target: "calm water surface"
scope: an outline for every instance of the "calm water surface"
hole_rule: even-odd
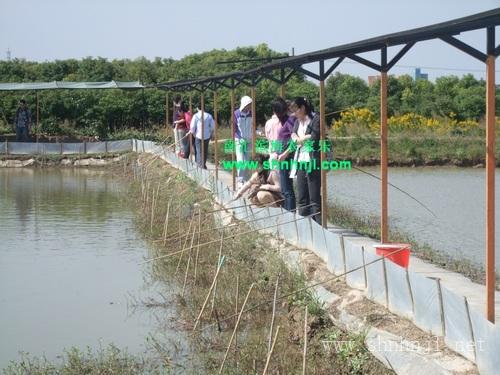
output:
[[[102,172],[80,169],[0,169],[0,370],[11,360],[19,359],[18,352],[22,350],[37,356],[44,355],[49,359],[55,359],[64,349],[73,346],[84,349],[88,346],[94,349],[113,343],[120,348],[128,348],[129,353],[142,354],[145,350],[146,337],[159,331],[157,315],[145,309],[131,309],[131,303],[136,299],[156,298],[161,288],[163,295],[168,294],[149,274],[147,266],[137,265],[147,255],[147,247],[134,227],[132,210],[122,202],[125,186]],[[160,320],[164,322],[176,312],[161,310]],[[162,332],[182,341],[182,335],[162,328]]]
[[[389,219],[391,225],[411,234],[420,242],[429,244],[434,248],[451,254],[458,257],[463,257],[480,264],[484,264],[485,255],[485,169],[468,169],[435,167],[437,168],[389,168],[389,182],[407,192],[433,211],[437,217],[433,216],[419,204],[396,189],[389,187]],[[359,213],[380,215],[380,181],[353,169],[352,171],[332,172],[328,174],[329,188],[329,198],[349,206]],[[497,224],[496,235],[496,250],[499,254],[500,244],[500,232]],[[361,168],[377,176],[381,175],[378,168]],[[500,204],[500,183],[496,183],[497,208]],[[496,208],[496,222],[500,223],[499,209]],[[500,171],[496,170],[496,180],[500,181]],[[496,259],[496,265],[500,267],[500,254]]]

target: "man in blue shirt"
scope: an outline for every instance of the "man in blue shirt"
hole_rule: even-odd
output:
[[[16,112],[14,119],[14,124],[16,132],[16,141],[22,141],[29,142],[29,133],[31,126],[32,121],[31,118],[31,113],[27,106],[25,99],[20,99],[19,106]]]
[[[198,165],[203,169],[207,169],[206,164],[207,159],[209,142],[213,134],[215,127],[214,119],[211,114],[205,111],[203,113],[203,127],[202,124],[202,112],[200,106],[196,106],[197,112],[192,116],[191,123],[189,133],[193,134],[195,141],[195,150],[196,154],[195,158]],[[202,153],[202,141],[203,143],[203,156]]]

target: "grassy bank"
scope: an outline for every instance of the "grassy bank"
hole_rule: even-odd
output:
[[[162,162],[153,162],[147,169],[141,168],[135,171],[135,192],[130,196],[138,205],[138,225],[154,246],[151,257],[163,257],[151,263],[155,279],[166,285],[179,284],[178,306],[183,329],[191,333],[191,339],[201,365],[201,373],[216,373],[221,366],[227,346],[237,323],[237,315],[248,295],[248,300],[224,367],[224,373],[262,373],[267,361],[270,325],[273,315],[273,297],[278,277],[277,295],[287,297],[277,299],[274,322],[275,345],[268,363],[268,373],[300,373],[302,368],[304,336],[304,318],[306,306],[308,310],[307,338],[308,342],[307,367],[309,373],[320,374],[338,373],[385,374],[389,371],[368,353],[361,335],[352,335],[333,326],[316,297],[307,289],[304,275],[290,270],[265,236],[248,233],[249,227],[238,222],[228,228],[228,222],[221,226],[210,212],[214,210],[212,197],[185,176],[167,166]],[[355,344],[338,353],[324,350],[323,339],[350,340]],[[215,293],[208,293],[222,258],[224,258],[216,283]],[[203,302],[207,302],[205,311],[201,313]]]
[[[389,237],[392,242],[396,242],[411,243],[412,253],[422,259],[448,270],[460,273],[468,277],[473,281],[481,284],[485,284],[485,271],[483,267],[466,259],[457,259],[450,255],[434,249],[427,244],[423,244],[416,241],[410,234],[389,228]],[[380,221],[379,217],[374,215],[362,216],[358,214],[353,210],[344,205],[336,203],[329,206],[328,216],[328,220],[334,224],[344,228],[349,228],[363,235],[380,240]],[[497,276],[497,289],[500,289],[500,276]]]
[[[94,351],[90,349],[86,351],[81,351],[76,348],[71,348],[62,354],[58,363],[51,362],[44,358],[39,358],[24,354],[19,362],[14,362],[1,372],[5,375],[51,375],[55,374],[62,375],[97,374],[103,375],[120,374],[158,374],[163,373],[161,366],[146,361],[121,350],[111,344],[109,347]]]

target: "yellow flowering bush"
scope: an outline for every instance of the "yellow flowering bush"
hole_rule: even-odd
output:
[[[416,133],[427,132],[442,134],[466,134],[480,129],[480,125],[478,121],[472,120],[457,120],[455,113],[451,113],[445,117],[437,117],[428,118],[415,113],[405,113],[407,114],[391,116],[387,120],[389,132],[396,132],[408,131]],[[337,136],[342,136],[360,134],[374,134],[378,135],[380,131],[380,121],[375,114],[366,108],[353,108],[341,113],[340,119],[332,121],[332,129]],[[497,119],[497,125],[500,125],[500,119]]]

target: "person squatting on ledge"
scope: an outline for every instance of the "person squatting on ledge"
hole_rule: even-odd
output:
[[[251,203],[257,206],[263,206],[278,207],[282,206],[283,198],[280,185],[278,171],[276,170],[270,170],[263,168],[263,162],[267,159],[267,155],[258,155],[257,159],[259,163],[259,169],[253,173],[249,180],[242,185],[233,198],[236,199],[240,198],[246,191],[246,198],[250,200]]]

